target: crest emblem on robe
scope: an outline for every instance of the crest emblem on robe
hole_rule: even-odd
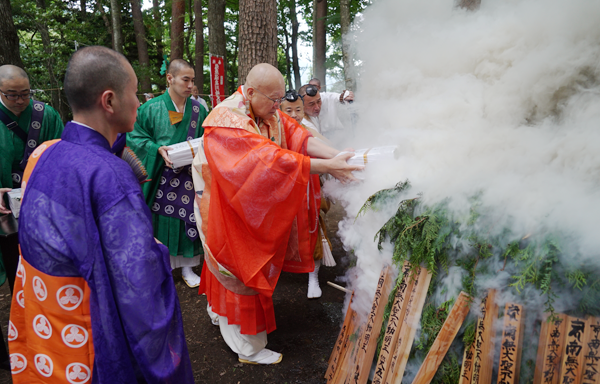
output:
[[[89,367],[84,364],[80,363],[72,363],[67,366],[66,371],[66,377],[69,382],[73,384],[85,383],[89,380],[91,376],[91,372]]]
[[[63,341],[66,346],[73,348],[77,348],[81,347],[87,343],[89,336],[88,332],[82,327],[78,325],[74,324],[69,324],[62,329],[61,336]]]
[[[35,333],[40,337],[44,339],[49,339],[52,334],[52,327],[48,319],[43,315],[37,315],[33,321],[33,328]]]
[[[12,353],[14,354],[10,354],[10,358],[11,374],[15,375],[23,371],[27,366],[27,360],[24,355],[23,355],[19,353]]]
[[[25,269],[22,264],[19,263],[19,265],[17,269],[16,276],[22,279],[22,286],[24,286],[26,278],[26,274]]]
[[[170,185],[175,188],[179,186],[180,182],[178,178],[175,178],[170,181]]]
[[[156,198],[158,199],[162,198],[163,194],[163,191],[159,189],[158,189],[156,194]]]
[[[190,199],[187,195],[183,195],[181,198],[182,203],[184,204],[188,204],[190,200]]]
[[[160,210],[160,205],[157,203],[153,203],[152,207],[152,211],[155,211],[156,212]]]
[[[178,213],[180,217],[185,218],[187,215],[187,213],[185,209],[184,208],[180,208]]]
[[[41,128],[41,123],[39,121],[35,121],[31,123],[32,128],[37,130]]]
[[[28,146],[31,148],[35,148],[37,143],[35,140],[32,139],[28,141]]]
[[[165,212],[169,215],[174,213],[174,207],[171,205],[167,205],[165,208]]]
[[[83,290],[79,287],[75,285],[66,285],[57,290],[57,301],[60,307],[68,311],[71,311],[75,309],[80,305],[83,300]]]
[[[45,284],[41,278],[37,276],[35,276],[32,281],[34,293],[36,297],[37,297],[39,301],[44,301],[47,297],[47,290]]]
[[[53,363],[50,357],[44,354],[37,354],[34,358],[34,363],[36,368],[41,375],[45,377],[50,377],[53,372]]]
[[[33,106],[35,110],[39,112],[43,110],[44,108],[45,107],[41,104],[36,103],[35,102]]]
[[[193,106],[193,110],[195,113],[199,113],[199,107],[197,106]]]
[[[19,305],[23,308],[25,308],[24,293],[23,289],[22,291],[21,289],[16,295],[16,300]]]
[[[47,145],[45,144],[41,144],[31,155],[31,157],[36,158],[40,156],[40,154],[44,152],[47,147]]]
[[[186,190],[192,190],[193,188],[193,183],[190,181],[186,181],[184,185]]]
[[[197,231],[193,228],[189,228],[187,232],[188,236],[191,237],[195,237],[197,235]]]
[[[167,198],[169,201],[173,201],[176,200],[177,196],[178,195],[174,192],[170,192],[167,194]]]
[[[12,322],[12,321],[9,320],[8,335],[8,341],[13,341],[17,339],[18,337],[18,331],[17,329]]]

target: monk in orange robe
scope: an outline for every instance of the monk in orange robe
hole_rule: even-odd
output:
[[[349,165],[345,162],[352,154],[339,155],[339,151],[315,139],[294,120],[277,109],[285,94],[284,80],[280,72],[270,64],[259,64],[250,71],[244,84],[234,94],[213,109],[204,122],[204,137],[193,165],[193,175],[196,192],[196,218],[205,251],[205,260],[199,293],[206,294],[213,323],[218,323],[224,339],[230,348],[238,354],[240,363],[273,364],[281,361],[281,354],[266,349],[267,334],[276,329],[272,295],[282,270],[305,273],[314,270],[313,252],[319,234],[317,230],[320,201],[318,174],[327,173],[344,183],[356,181],[351,172],[363,168]]]

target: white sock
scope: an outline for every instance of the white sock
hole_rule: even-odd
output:
[[[182,267],[182,275],[190,286],[196,286],[200,284],[200,277],[195,273],[193,271],[191,267]]]
[[[309,298],[318,298],[322,296],[322,291],[319,285],[318,274],[321,263],[321,260],[317,260],[315,263],[315,268],[313,272],[309,272],[309,277],[307,297]]]

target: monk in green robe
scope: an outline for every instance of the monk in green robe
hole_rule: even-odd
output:
[[[170,63],[167,73],[168,91],[163,94],[148,101],[139,108],[137,120],[133,131],[127,134],[127,144],[136,154],[147,169],[150,182],[143,184],[143,190],[147,203],[152,211],[154,231],[155,237],[169,248],[172,268],[182,268],[182,277],[188,286],[197,287],[200,283],[200,277],[192,271],[192,267],[199,265],[204,251],[196,230],[189,225],[195,223],[193,216],[193,182],[188,183],[182,176],[191,177],[191,166],[186,166],[181,169],[171,170],[172,163],[168,155],[169,145],[197,138],[203,135],[202,123],[207,115],[206,109],[190,97],[194,83],[195,73],[193,67],[184,60],[177,59]],[[171,204],[181,200],[191,204],[191,210]]]
[[[3,64],[0,68],[0,215],[9,214],[10,210],[4,194],[12,189],[20,187],[22,174],[29,156],[37,146],[45,141],[60,138],[64,126],[59,114],[50,106],[33,100],[28,76],[24,70],[16,66]],[[0,254],[0,286],[5,280],[5,273]]]

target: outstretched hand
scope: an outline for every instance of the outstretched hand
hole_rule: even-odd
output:
[[[173,167],[173,163],[169,157],[167,152],[173,148],[166,146],[161,146],[160,148],[159,146],[158,152],[163,158],[165,162],[166,165],[171,168]]]
[[[4,204],[4,194],[12,190],[11,188],[0,188],[0,214],[7,214],[11,213],[10,209],[6,208]]]
[[[354,153],[346,153],[337,156],[330,160],[329,168],[328,173],[335,178],[344,184],[359,181],[352,173],[354,171],[360,171],[364,169],[364,166],[354,165],[347,164],[347,160],[354,156]]]

